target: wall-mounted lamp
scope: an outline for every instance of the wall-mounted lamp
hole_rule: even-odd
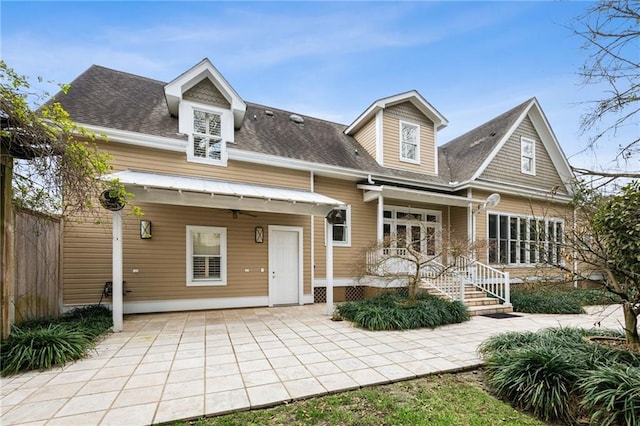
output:
[[[141,220],[140,223],[140,238],[143,239],[151,239],[152,237],[152,222],[148,220]]]
[[[255,227],[255,243],[263,243],[264,241],[264,231],[263,227],[259,226]]]

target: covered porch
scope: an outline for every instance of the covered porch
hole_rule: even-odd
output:
[[[285,305],[313,303],[310,281],[310,216],[324,217],[335,208],[342,206],[342,202],[312,191],[129,170],[106,176],[107,180],[117,179],[145,210],[144,221],[140,221],[140,240],[130,241],[126,251],[123,247],[123,217],[121,211],[113,211],[112,246],[112,303],[115,331],[122,330],[122,314],[200,309]],[[161,256],[174,265],[165,275],[155,273],[156,283],[144,279],[142,272],[146,267],[147,277],[154,274],[150,269],[163,267],[154,257]],[[331,286],[333,279],[333,259],[332,244],[328,244],[326,258],[327,280]],[[128,291],[134,291],[128,301],[123,301],[124,282]],[[153,223],[154,216],[163,218],[158,227]],[[333,303],[328,299],[327,312],[332,313]],[[186,279],[175,273],[181,270],[186,272]],[[142,231],[146,224],[148,233],[145,239]]]
[[[410,280],[419,280],[419,286],[434,294],[453,300],[459,300],[469,306],[473,312],[491,309],[511,310],[509,273],[497,270],[478,261],[476,223],[478,213],[488,208],[495,207],[500,201],[500,194],[492,194],[486,199],[481,199],[388,185],[375,185],[368,184],[357,187],[363,191],[364,202],[377,202],[377,244],[366,252],[366,269],[370,283],[392,283],[397,286]]]

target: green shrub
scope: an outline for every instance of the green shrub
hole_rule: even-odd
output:
[[[563,348],[547,344],[526,347],[502,353],[496,353],[488,358],[486,362],[487,384],[501,397],[508,399],[516,406],[526,410],[530,410],[537,416],[545,420],[558,419],[571,423],[574,417],[575,402],[572,397],[575,384],[584,368],[586,363],[578,357],[569,357]]]
[[[447,324],[463,322],[470,319],[465,305],[457,301],[447,301],[438,297],[422,294],[417,297],[415,301],[410,301],[404,296],[389,292],[385,292],[374,297],[360,301],[342,303],[337,306],[337,312],[342,318],[352,321],[356,326],[372,330],[395,330],[412,329],[426,327],[432,328]]]
[[[2,375],[14,374],[24,370],[41,370],[48,369],[55,365],[61,366],[70,361],[82,358],[91,344],[91,339],[81,332],[60,324],[51,324],[45,327],[22,329],[15,326],[9,338],[1,343]]]
[[[50,368],[55,365],[63,365],[68,362],[84,357],[89,349],[93,347],[95,339],[107,333],[112,324],[112,313],[107,307],[96,305],[91,305],[68,312],[57,318],[49,318],[26,321],[13,327],[11,335],[0,343],[0,362],[2,366],[1,375],[8,375],[27,370],[42,370]]]
[[[623,424],[631,426],[640,424],[640,367],[601,366],[595,370],[590,371],[579,383],[579,389],[583,395],[582,406],[590,413],[591,423],[600,425]]]
[[[579,415],[603,411],[593,418],[598,423],[609,421],[607,410],[609,406],[627,410],[637,409],[640,404],[638,400],[640,356],[625,350],[589,342],[585,338],[589,336],[622,337],[622,332],[599,329],[565,328],[550,328],[536,332],[513,332],[496,335],[482,343],[478,349],[486,362],[487,384],[494,391],[520,408],[529,409],[545,420],[556,419],[569,423]],[[606,370],[597,377],[591,376],[602,369]],[[613,399],[614,393],[622,399]],[[587,398],[588,388],[592,395]],[[577,403],[584,397],[582,405]],[[620,421],[621,417],[615,417],[615,421]]]
[[[511,301],[514,311],[518,312],[533,313],[556,314],[577,314],[584,313],[582,306],[579,302],[564,292],[534,291],[513,290],[511,293]]]

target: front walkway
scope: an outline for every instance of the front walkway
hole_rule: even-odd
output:
[[[32,372],[1,379],[1,424],[58,425],[141,425],[267,406],[286,401],[441,372],[473,367],[481,363],[475,352],[479,344],[491,335],[507,331],[535,330],[556,326],[578,326],[590,328],[598,321],[605,327],[621,329],[622,312],[614,306],[606,310],[591,308],[591,315],[542,315],[520,314],[518,318],[498,319],[474,316],[469,322],[437,328],[397,332],[370,332],[354,328],[347,322],[334,322],[324,315],[325,305],[136,315],[125,316],[124,332],[111,335],[98,346],[96,355],[63,368],[44,372]]]

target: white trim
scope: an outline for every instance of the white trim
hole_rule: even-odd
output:
[[[485,170],[488,166],[494,159],[498,153],[503,147],[507,142],[514,132],[522,122],[527,115],[533,104],[533,100],[523,111],[516,121],[515,119],[513,124],[494,148],[481,165],[476,171],[474,175],[470,179],[470,181],[475,181]]]
[[[233,123],[231,111],[208,105],[187,101],[182,101],[179,106],[180,112],[178,120],[180,132],[188,135],[187,156],[187,161],[192,162],[222,166],[226,166],[228,158],[227,149],[227,142],[234,143],[234,138]],[[220,159],[213,159],[206,157],[198,157],[194,155],[194,116],[196,111],[212,114],[219,115],[221,120],[220,139]]]
[[[434,141],[433,139],[434,157],[434,167],[435,175],[439,175],[439,154],[437,138],[437,130],[434,122],[433,131],[433,135]]]
[[[510,195],[522,197],[528,197],[534,199],[552,202],[566,203],[572,201],[572,197],[569,195],[545,193],[542,190],[524,186],[490,181],[477,181],[469,184],[469,188],[492,192],[499,192],[503,195]]]
[[[561,147],[549,123],[536,98],[533,98],[529,104],[489,155],[471,178],[466,183],[477,180],[485,170],[522,122],[527,115],[530,118],[536,131],[540,137],[542,143],[550,157],[555,167],[569,194],[572,194],[572,188],[571,183],[575,180],[575,176]]]
[[[449,125],[447,119],[424,98],[415,90],[405,92],[377,100],[366,109],[344,132],[347,135],[352,134],[358,130],[372,118],[379,111],[387,107],[408,101],[412,103],[417,108],[427,117],[432,120],[439,130]]]
[[[407,201],[413,201],[443,205],[448,205],[462,207],[466,207],[470,201],[477,204],[482,204],[486,200],[470,199],[465,197],[453,195],[431,192],[427,190],[420,190],[384,185],[372,185],[360,184],[356,187],[363,190],[363,201],[368,202],[376,200],[379,195],[389,198],[395,198]]]
[[[186,287],[211,286],[227,286],[227,229],[224,227],[200,226],[186,225]],[[193,278],[193,267],[192,263],[193,257],[193,247],[192,232],[199,232],[216,233],[220,234],[220,279],[205,279],[197,280]]]
[[[383,110],[381,109],[375,114],[376,124],[375,122],[376,130],[376,147],[375,158],[379,165],[384,166],[384,145]]]
[[[98,126],[79,123],[77,125],[93,133],[106,136],[108,141],[110,141],[149,148],[178,152],[185,152],[188,143],[187,140],[175,139],[159,136],[128,131]],[[181,134],[176,133],[177,136]]]
[[[276,225],[268,225],[268,250],[269,256],[268,265],[268,306],[275,306],[272,297],[274,292],[275,282],[273,278],[273,267],[271,254],[274,249],[272,245],[273,237],[273,231],[298,232],[298,285],[299,289],[298,294],[298,304],[304,304],[303,300],[304,292],[304,248],[303,227],[286,226]]]
[[[521,214],[502,211],[491,210],[487,210],[485,214],[485,222],[486,226],[485,241],[489,242],[489,216],[493,215],[498,217],[498,228],[500,215],[508,218],[507,228],[510,229],[511,225],[510,222],[511,218],[521,219],[525,219],[525,228],[527,236],[523,239],[519,234],[517,241],[521,243],[528,244],[532,241],[529,234],[530,232],[529,221],[537,222],[542,221],[545,223],[545,233],[546,239],[542,242],[545,248],[550,241],[547,231],[549,222],[556,224],[561,224],[562,228],[562,240],[559,244],[558,251],[564,244],[565,220],[561,217],[554,216],[550,217],[546,216],[539,216],[528,214]],[[487,264],[490,265],[511,268],[518,268],[553,266],[548,262],[536,262],[532,263],[530,259],[531,252],[525,246],[526,254],[525,262],[514,263],[489,263],[489,256],[490,244],[487,244],[486,254]],[[509,242],[514,238],[507,238],[507,253],[510,251]],[[565,265],[565,258],[561,256],[559,260],[561,265]],[[519,258],[520,250],[520,246],[518,246],[518,251],[515,258]],[[502,240],[498,234],[497,240]],[[518,227],[518,235],[520,231],[520,227]]]
[[[344,224],[346,233],[346,241],[339,241],[333,240],[333,247],[351,247],[351,230],[352,226],[351,215],[351,205],[345,205],[347,206],[342,206],[335,209],[346,210],[346,219]],[[325,232],[324,240],[326,247],[329,235],[328,237]],[[333,228],[334,224],[330,227]]]
[[[520,153],[521,173],[534,176],[536,175],[536,140],[525,136],[521,136],[520,141]],[[525,159],[531,159],[531,170],[525,170],[523,161]],[[530,143],[532,152],[530,156],[525,155],[525,145],[529,145]]]
[[[119,332],[123,331],[123,223],[121,211],[114,211],[112,214],[112,298],[113,307],[112,314],[114,332]]]
[[[205,58],[197,64],[164,86],[165,97],[169,111],[174,115],[179,114],[179,107],[184,93],[206,78],[209,79],[230,104],[230,108],[233,114],[234,128],[240,128],[246,111],[246,105],[239,95],[228,82],[224,77],[213,65],[209,60]]]
[[[242,161],[252,163],[286,168],[294,170],[312,171],[319,176],[333,177],[342,179],[349,178],[353,181],[364,180],[370,176],[375,180],[382,180],[395,183],[423,186],[426,188],[436,188],[451,191],[453,185],[433,183],[426,184],[410,179],[401,178],[390,174],[381,174],[372,172],[341,167],[288,158],[242,150],[228,147],[229,160]],[[422,173],[428,176],[429,173]]]
[[[125,314],[142,313],[169,312],[176,311],[215,309],[223,309],[267,306],[267,296],[254,296],[252,297],[237,297],[215,298],[181,299],[152,301],[128,302],[124,302],[124,310]]]
[[[333,287],[347,287],[358,286],[358,278],[334,278],[333,283]],[[318,278],[313,281],[313,288],[326,288],[327,284],[326,278]]]
[[[403,120],[399,120],[399,161],[414,164],[421,164],[420,134],[421,128],[419,124]],[[403,157],[403,145],[405,142],[403,139],[403,126],[414,127],[416,130],[415,157],[416,158]]]

